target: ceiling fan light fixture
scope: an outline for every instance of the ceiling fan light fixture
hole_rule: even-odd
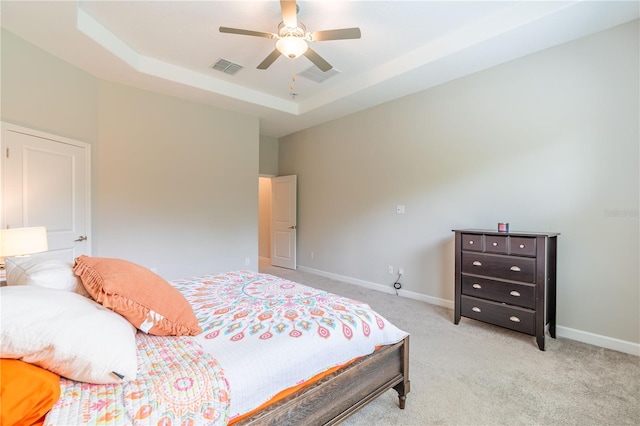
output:
[[[326,72],[332,69],[332,65],[306,44],[310,42],[332,40],[338,40],[357,39],[361,38],[361,32],[359,28],[347,28],[319,31],[307,33],[305,25],[297,19],[298,6],[296,0],[280,0],[281,9],[283,20],[278,26],[278,34],[219,26],[219,31],[223,33],[235,34],[272,39],[277,39],[275,49],[255,68],[266,71],[281,55],[294,60],[303,55],[321,71]]]
[[[296,59],[307,51],[308,47],[307,43],[303,38],[295,36],[286,36],[281,38],[276,42],[276,46],[277,50],[281,52],[285,56],[291,59]]]

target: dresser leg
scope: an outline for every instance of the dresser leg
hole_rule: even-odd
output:
[[[545,338],[544,334],[542,335],[537,335],[536,337],[537,343],[539,347],[540,350],[543,351],[545,350]]]

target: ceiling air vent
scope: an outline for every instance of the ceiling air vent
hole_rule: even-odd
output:
[[[212,67],[213,69],[232,75],[244,67],[239,65],[223,59],[219,59]]]
[[[324,72],[315,65],[298,74],[298,76],[306,78],[313,81],[317,83],[321,83],[341,73],[334,68]]]

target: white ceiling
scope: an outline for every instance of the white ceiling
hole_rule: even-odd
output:
[[[252,1],[1,1],[1,27],[99,78],[196,101],[260,117],[260,134],[280,137],[516,58],[638,18],[640,9],[638,1],[338,1],[323,0],[299,1],[298,19],[310,31],[357,27],[362,31],[362,39],[314,42],[311,47],[340,73],[320,83],[298,76],[291,90],[292,76],[313,66],[306,57],[291,60],[281,56],[267,71],[255,68],[274,48],[275,39],[219,33],[218,28],[222,26],[274,33],[282,19],[278,0]],[[244,67],[233,76],[210,68],[219,59],[226,59]]]

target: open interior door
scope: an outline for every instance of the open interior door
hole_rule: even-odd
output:
[[[291,269],[296,269],[297,207],[297,175],[291,175],[272,178],[271,227],[271,261],[272,265]]]

